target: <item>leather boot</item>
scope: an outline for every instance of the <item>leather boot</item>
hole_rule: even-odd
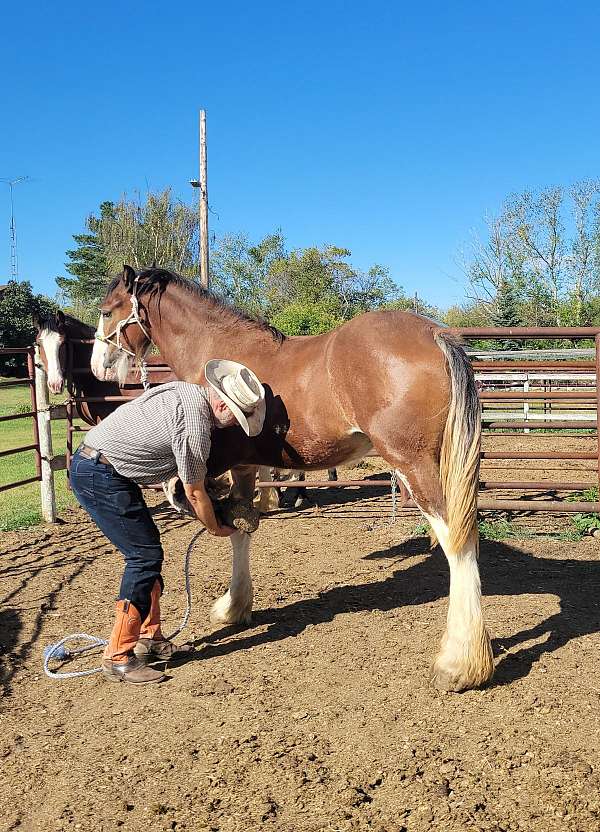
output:
[[[135,606],[128,600],[117,601],[115,621],[108,644],[105,650],[102,665],[103,675],[110,681],[121,681],[136,684],[144,684],[162,681],[166,677],[163,673],[147,666],[134,655],[134,648],[139,638],[141,625],[141,617]]]
[[[178,647],[164,637],[161,630],[161,614],[160,607],[161,585],[157,579],[154,584],[151,594],[151,606],[148,616],[141,625],[140,636],[134,648],[135,656],[145,664],[157,661],[166,661],[173,657],[179,657],[192,651],[190,647],[186,645]]]

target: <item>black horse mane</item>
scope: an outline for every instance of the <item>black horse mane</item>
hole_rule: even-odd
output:
[[[232,305],[220,296],[202,287],[197,283],[169,270],[153,267],[137,272],[140,281],[138,293],[140,297],[145,293],[153,294],[157,293],[162,294],[168,284],[175,285],[201,299],[210,301],[211,306],[244,326],[258,329],[269,334],[276,342],[281,343],[286,339],[286,335],[259,316],[253,316]],[[111,281],[106,290],[105,299],[116,289],[122,279],[120,273]]]
[[[92,326],[64,312],[65,327],[70,330],[69,335],[72,337],[83,337],[87,338],[94,334],[95,328]],[[37,325],[41,331],[45,329],[51,332],[59,332],[59,327],[55,313],[50,313],[37,318]]]

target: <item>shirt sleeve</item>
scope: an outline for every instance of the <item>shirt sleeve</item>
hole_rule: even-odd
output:
[[[207,402],[205,407],[199,407],[187,408],[184,402],[179,410],[173,435],[172,447],[179,476],[183,483],[187,484],[205,479],[207,471],[207,462],[210,452],[212,423]]]

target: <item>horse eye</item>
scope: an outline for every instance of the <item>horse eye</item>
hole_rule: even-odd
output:
[[[112,312],[108,311],[102,311],[102,317],[106,319],[108,319],[112,316]]]

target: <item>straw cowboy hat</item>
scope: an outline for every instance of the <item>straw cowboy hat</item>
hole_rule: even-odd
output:
[[[243,365],[233,361],[222,359],[212,359],[207,362],[204,369],[206,380],[231,410],[245,433],[251,437],[258,435],[262,431],[265,415],[265,397],[264,388],[254,373]]]

